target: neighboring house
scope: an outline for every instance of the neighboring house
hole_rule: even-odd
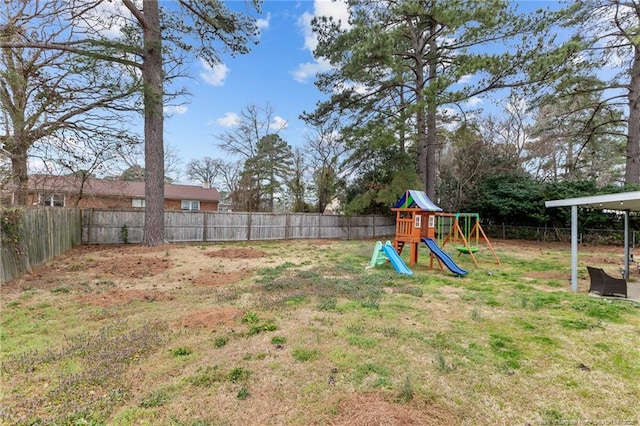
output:
[[[29,186],[28,203],[32,205],[89,208],[124,209],[145,207],[145,186],[144,182],[89,178],[83,181],[80,177],[67,176],[31,175],[29,179]],[[205,211],[217,211],[222,196],[217,189],[204,186],[165,184],[164,210]]]

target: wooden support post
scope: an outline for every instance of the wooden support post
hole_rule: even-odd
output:
[[[415,265],[418,261],[418,244],[413,242],[409,244],[411,244],[410,253],[410,262],[409,262],[411,266]]]
[[[92,234],[93,220],[94,209],[92,208],[89,213],[89,217],[87,235],[87,244],[91,245],[90,244],[92,243],[91,232]]]
[[[478,230],[481,234],[485,241],[488,247],[492,253],[497,264],[501,265],[500,259],[495,251],[483,229],[479,223],[478,224]]]
[[[208,216],[206,211],[203,211],[203,242],[207,242],[207,236]]]
[[[376,236],[376,216],[374,215],[372,216],[373,226],[373,237],[375,240]]]
[[[291,239],[290,238],[291,233],[290,228],[290,215],[287,211],[285,218],[285,227],[284,236],[285,240]]]
[[[251,233],[252,217],[251,212],[248,213],[247,228],[247,240],[251,240]]]

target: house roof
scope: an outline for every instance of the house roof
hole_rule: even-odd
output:
[[[145,198],[145,186],[144,182],[88,178],[82,188],[84,196],[122,197]],[[36,191],[41,190],[61,192],[72,194],[78,194],[82,182],[80,178],[68,176],[33,175],[29,177],[29,188]],[[175,184],[164,184],[165,199],[209,201],[221,201],[221,196],[217,188],[204,188],[200,186]]]
[[[393,209],[406,208],[419,208],[425,211],[433,211],[442,212],[443,210],[432,202],[429,198],[424,191],[414,190],[407,190],[403,195],[401,199],[394,205]]]

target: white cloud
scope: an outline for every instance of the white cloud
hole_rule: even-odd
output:
[[[634,58],[633,47],[621,42],[620,30],[619,25],[629,33],[637,33],[631,29],[637,27],[637,5],[634,5],[635,2],[606,2],[599,7],[596,7],[592,12],[592,16],[593,22],[587,21],[587,27],[583,26],[582,29],[588,36],[598,39],[597,45],[599,49],[604,48],[608,55],[606,63],[602,69],[598,70],[598,74],[610,75],[610,71],[616,69],[629,67],[629,58]],[[573,61],[577,64],[581,63],[587,60],[585,52],[581,52]]]
[[[268,29],[270,24],[271,17],[271,13],[268,13],[266,18],[264,19],[258,19],[256,20],[256,24],[258,28],[260,31]]]
[[[456,82],[459,84],[464,84],[468,82],[472,79],[473,75],[469,74],[467,74],[460,77],[460,79]]]
[[[476,96],[467,100],[466,104],[471,107],[476,106],[484,102],[483,101],[481,98],[480,98]]]
[[[325,16],[333,17],[337,21],[341,21],[341,28],[348,28],[349,8],[344,0],[329,1],[325,0],[314,0],[314,6],[313,13],[307,12],[303,13],[298,19],[298,23],[304,38],[304,49],[309,50],[312,54],[318,44],[318,40],[312,30],[311,23],[314,17]],[[331,66],[328,62],[316,60],[315,62],[308,62],[300,64],[295,71],[292,72],[295,80],[299,82],[307,82],[310,77],[314,76],[319,72],[324,72],[330,70]]]
[[[199,75],[203,79],[205,83],[215,86],[222,86],[227,75],[230,70],[226,65],[222,63],[211,67],[204,59],[200,58],[199,59],[202,69]]]
[[[445,121],[443,127],[450,131],[453,131],[458,128],[460,124],[458,111],[450,107],[440,107],[437,112],[444,117]]]
[[[327,16],[333,17],[335,21],[341,21],[341,28],[345,29],[349,27],[348,21],[350,16],[349,7],[345,0],[330,1],[324,0],[314,0],[314,16]]]
[[[270,125],[270,129],[277,131],[287,128],[288,124],[287,120],[279,116],[275,116],[271,124]]]
[[[370,89],[364,84],[362,83],[344,82],[346,83],[341,83],[334,86],[333,91],[335,93],[340,93],[346,90],[352,90],[356,93],[363,95],[370,93]]]
[[[455,117],[458,115],[456,110],[450,107],[440,107],[439,109],[438,107],[438,112],[448,118]]]
[[[298,23],[301,28],[304,38],[304,48],[312,52],[317,46],[318,42],[316,37],[312,30],[311,23],[314,15],[308,12],[304,12],[299,18]]]
[[[239,117],[236,113],[228,112],[227,112],[224,117],[216,119],[216,123],[224,127],[231,127],[236,126],[240,119]]]
[[[322,60],[314,62],[306,62],[299,65],[292,73],[295,80],[302,83],[305,83],[309,81],[309,79],[314,78],[317,73],[329,71],[332,68],[329,62]]]
[[[83,15],[83,19],[79,23],[79,27],[89,30],[89,29],[97,31],[107,38],[112,39],[122,36],[122,29],[132,18],[132,14],[126,6],[120,2],[98,2],[95,8],[90,9]]]
[[[171,105],[163,107],[163,110],[165,114],[169,114],[169,115],[173,114],[180,115],[185,114],[188,110],[189,109],[185,106],[181,105]]]

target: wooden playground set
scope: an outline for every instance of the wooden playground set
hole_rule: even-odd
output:
[[[396,228],[393,246],[395,253],[385,250],[384,254],[391,262],[398,272],[405,273],[409,269],[399,264],[402,260],[399,256],[406,245],[410,247],[409,262],[410,267],[418,263],[419,246],[424,244],[430,249],[430,260],[429,267],[433,269],[435,260],[441,270],[445,266],[456,275],[466,275],[467,271],[462,268],[443,250],[448,243],[454,246],[459,256],[464,255],[469,255],[476,266],[480,266],[475,254],[480,248],[480,244],[484,244],[492,253],[495,263],[499,265],[500,261],[489,239],[482,228],[479,213],[446,213],[429,199],[424,192],[415,190],[407,190],[403,196],[391,210],[396,212]],[[385,249],[376,245],[376,250]],[[374,257],[370,266],[374,265]]]

